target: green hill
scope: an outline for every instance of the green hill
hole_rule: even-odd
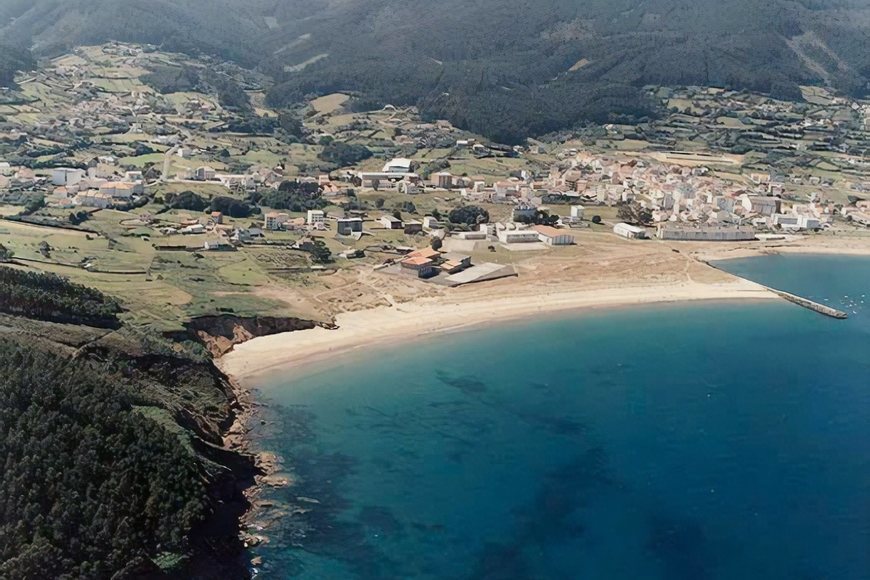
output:
[[[798,84],[827,85],[849,95],[866,95],[870,76],[870,5],[862,0],[533,0],[256,0],[35,0],[7,2],[0,10],[0,18],[9,23],[0,32],[0,39],[32,43],[37,54],[58,52],[75,45],[112,39],[153,43],[170,50],[214,53],[263,70],[277,80],[268,97],[274,106],[291,105],[307,96],[343,90],[357,93],[366,104],[418,105],[427,117],[446,117],[459,125],[507,143],[588,120],[634,119],[655,113],[643,95],[643,85],[709,85],[765,92],[799,99]]]

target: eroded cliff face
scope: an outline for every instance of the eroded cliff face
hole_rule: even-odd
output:
[[[215,358],[219,358],[232,350],[235,345],[243,343],[254,338],[287,332],[312,329],[318,326],[330,327],[330,325],[300,318],[258,317],[242,317],[227,314],[215,316],[204,316],[193,319],[185,325],[186,329],[186,338],[195,340],[203,344]],[[177,332],[172,338],[180,338]]]

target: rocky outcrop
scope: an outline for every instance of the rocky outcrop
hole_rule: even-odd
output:
[[[264,317],[244,317],[228,315],[204,316],[193,319],[185,325],[186,330],[180,333],[172,333],[169,338],[180,339],[192,339],[204,344],[214,358],[218,358],[232,350],[234,346],[257,337],[288,332],[311,329],[319,326],[330,327],[331,325],[304,319],[296,318]]]

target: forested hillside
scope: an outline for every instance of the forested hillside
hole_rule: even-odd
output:
[[[174,436],[153,421],[135,411],[132,394],[87,363],[71,361],[0,339],[0,456],[5,462],[0,474],[0,578],[99,578],[141,576],[158,571],[152,559],[160,553],[185,552],[190,528],[206,516],[205,483],[199,467]]]
[[[12,84],[16,71],[31,69],[35,64],[29,51],[25,48],[10,46],[0,42],[0,86],[9,86]]]
[[[241,492],[254,474],[252,460],[223,447],[221,435],[233,418],[233,396],[226,380],[200,350],[141,330],[128,330],[116,319],[117,302],[97,291],[52,275],[0,267],[0,578],[148,578],[163,577],[246,578],[237,519],[247,504]]]
[[[418,105],[428,117],[447,117],[459,125],[509,143],[581,121],[638,118],[652,113],[640,90],[647,84],[679,85],[696,84],[748,89],[799,98],[798,84],[826,84],[852,96],[866,94],[870,72],[870,3],[863,0],[546,0],[216,0],[10,0],[0,7],[0,21],[10,22],[0,30],[0,39],[20,47],[32,43],[37,54],[55,53],[75,45],[112,39],[154,43],[172,50],[218,54],[269,73],[277,83],[268,96],[272,106],[289,106],[312,94],[351,90],[372,104]]]
[[[73,283],[56,275],[32,272],[5,267],[0,267],[0,312],[16,314],[47,321],[77,323],[100,327],[118,327],[117,315],[121,309],[117,303],[97,290]]]

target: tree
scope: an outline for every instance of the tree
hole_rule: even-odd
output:
[[[300,118],[290,111],[286,110],[280,113],[278,122],[281,129],[288,134],[298,138],[304,137],[304,126]]]
[[[225,196],[217,196],[211,200],[210,207],[211,211],[218,211],[228,216],[236,218],[245,218],[252,214],[252,207],[246,203],[231,197]]]
[[[592,223],[595,224],[600,224],[602,223],[602,219],[600,215],[593,215],[591,219]]]
[[[38,249],[40,254],[47,258],[50,258],[50,254],[52,250],[51,246],[49,245],[47,241],[44,240],[39,243]]]
[[[617,214],[618,219],[626,223],[639,226],[650,225],[652,222],[652,212],[636,202],[623,205],[619,207]]]
[[[441,238],[437,237],[432,237],[430,243],[431,248],[436,251],[440,250],[443,246],[443,242]]]
[[[488,222],[490,218],[488,211],[478,206],[469,205],[453,209],[448,215],[449,222],[456,224],[465,224],[471,226]]]
[[[190,190],[176,194],[170,192],[165,194],[165,202],[168,207],[175,209],[183,209],[193,211],[204,211],[210,204],[201,196]]]
[[[4,245],[0,244],[0,263],[7,263],[13,260],[14,255],[13,251],[5,247]]]
[[[369,149],[362,145],[354,144],[338,141],[330,141],[323,149],[318,156],[321,160],[335,164],[341,167],[353,165],[371,157],[372,153]]]
[[[302,250],[310,254],[313,262],[317,264],[324,264],[333,262],[331,252],[323,240],[319,239],[313,239],[315,240],[303,242],[299,247]]]

